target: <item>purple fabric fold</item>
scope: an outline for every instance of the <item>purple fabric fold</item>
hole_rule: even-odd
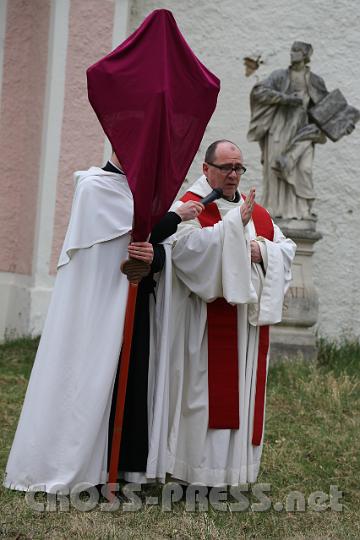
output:
[[[196,57],[180,32],[170,11],[162,9],[151,13],[134,33],[118,47],[87,70],[89,100],[124,169],[134,198],[134,217],[133,238],[136,242],[146,240],[152,228],[168,210],[182,183],[198,149],[206,127],[215,109],[220,82]]]

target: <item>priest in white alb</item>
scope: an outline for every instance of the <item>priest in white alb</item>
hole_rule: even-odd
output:
[[[251,189],[247,198],[238,192],[239,182],[245,170],[241,150],[230,141],[222,140],[211,144],[206,153],[202,176],[175,206],[180,205],[189,200],[200,200],[216,188],[223,189],[223,197],[208,205],[196,219],[180,224],[172,249],[173,277],[172,318],[173,336],[170,355],[169,392],[169,430],[167,440],[167,471],[173,477],[189,483],[200,483],[210,486],[255,482],[258,474],[262,450],[266,383],[269,355],[269,325],[281,321],[283,300],[291,279],[291,266],[296,247],[292,240],[286,239],[265,209],[255,203],[255,190]]]

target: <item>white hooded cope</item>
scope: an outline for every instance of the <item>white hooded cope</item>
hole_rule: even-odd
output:
[[[126,258],[132,224],[132,197],[125,176],[94,167],[76,174],[76,187],[70,221],[59,263],[55,286],[6,470],[5,486],[13,489],[27,490],[36,485],[49,492],[59,485],[70,489],[79,482],[88,482],[94,485],[107,482],[107,436],[113,386],[120,352],[128,285],[127,278],[120,272],[120,264]]]

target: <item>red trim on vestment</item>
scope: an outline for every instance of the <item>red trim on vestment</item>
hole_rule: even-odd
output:
[[[258,355],[256,382],[256,389],[254,411],[253,433],[252,440],[252,444],[257,446],[261,444],[263,433],[265,402],[265,396],[267,372],[267,358],[269,347],[269,325],[260,327]],[[274,235],[274,227],[270,216],[266,209],[255,203],[252,215],[257,235],[262,236],[267,239],[273,241]],[[246,196],[242,193],[242,197],[246,200]]]
[[[252,444],[257,446],[261,444],[263,433],[265,402],[265,396],[267,372],[267,358],[269,347],[269,325],[260,327],[257,369],[256,384],[256,389],[254,411],[253,433]]]
[[[209,428],[239,429],[239,392],[237,328],[237,307],[227,303],[222,297],[212,302],[207,304],[208,337],[208,373],[209,395]],[[267,358],[269,347],[269,326],[261,326],[259,332],[259,338],[253,430],[252,445],[261,445],[263,432],[266,381],[267,371]],[[274,236],[274,227],[270,216],[266,209],[255,202],[252,217],[257,235],[272,241]],[[212,226],[222,219],[216,203],[212,202],[207,206],[198,217],[201,227]],[[184,203],[190,200],[200,201],[202,197],[188,190],[181,199]]]
[[[213,429],[239,429],[239,388],[237,324],[237,307],[229,304],[224,298],[219,298],[207,305],[208,354],[208,383],[209,405],[209,421],[208,428]]]
[[[237,306],[232,306],[223,298],[219,298],[207,305],[208,358],[208,373],[209,429],[239,429],[239,388],[237,332]],[[201,227],[213,226],[222,219],[216,203],[209,203],[198,217]],[[187,192],[181,199],[184,203],[190,200],[200,201],[201,197],[191,192]]]

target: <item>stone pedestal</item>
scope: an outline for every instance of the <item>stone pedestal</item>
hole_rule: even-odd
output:
[[[314,252],[314,244],[323,237],[316,229],[316,220],[279,220],[275,221],[286,236],[291,238],[297,245],[297,250],[292,269],[293,273],[293,280],[285,298],[283,310],[283,319],[281,323],[271,328],[271,361],[276,361],[280,356],[289,358],[299,356],[309,359],[316,357],[316,349],[315,336],[312,328],[317,321],[318,313],[318,296],[313,282],[312,261],[312,256]]]

